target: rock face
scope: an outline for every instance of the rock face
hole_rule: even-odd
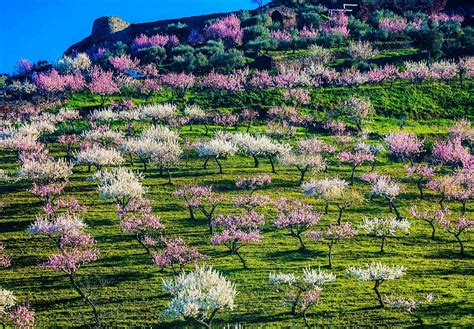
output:
[[[95,20],[93,24],[92,31],[92,36],[99,38],[104,38],[109,36],[115,33],[123,30],[129,27],[130,23],[127,22],[118,17],[114,16],[107,17],[102,17]]]

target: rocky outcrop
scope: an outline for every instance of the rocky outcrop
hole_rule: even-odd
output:
[[[100,38],[108,37],[129,27],[130,23],[126,22],[120,18],[115,16],[110,16],[108,17],[102,17],[95,20],[93,24],[91,37],[94,36]]]

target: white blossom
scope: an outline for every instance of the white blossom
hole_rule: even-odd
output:
[[[405,268],[400,266],[392,266],[386,265],[380,262],[371,262],[373,263],[366,264],[365,267],[348,267],[348,273],[353,275],[362,283],[369,281],[383,281],[392,280],[404,275],[405,275]]]
[[[2,314],[6,313],[7,310],[12,307],[16,304],[16,298],[12,292],[8,290],[4,289],[0,287],[0,316],[2,316]]]
[[[359,228],[364,231],[368,234],[380,237],[387,236],[393,236],[399,231],[403,232],[408,233],[410,228],[410,223],[407,219],[398,220],[395,218],[366,218],[360,226]]]
[[[194,319],[209,324],[218,310],[227,309],[233,310],[236,293],[235,285],[229,281],[221,274],[211,267],[202,266],[204,267],[198,267],[192,272],[187,273],[183,272],[178,276],[173,279],[163,281],[163,288],[164,292],[171,294],[172,298],[164,314],[172,318],[181,317],[188,319]]]
[[[67,162],[63,159],[54,160],[49,158],[41,161],[31,160],[25,161],[21,166],[18,175],[20,179],[24,179],[29,180],[35,182],[49,182],[54,181],[67,180],[72,173],[73,165]]]
[[[138,107],[138,110],[140,114],[141,118],[149,118],[155,120],[168,120],[177,117],[177,106],[173,104],[166,103],[164,104],[149,104]]]
[[[145,192],[145,189],[140,182],[141,175],[137,175],[132,171],[122,167],[121,167],[110,170],[102,170],[95,173],[93,178],[98,180],[99,182],[98,188],[101,194],[101,197],[105,199],[112,199],[125,204],[131,199],[138,199],[142,198]]]
[[[321,180],[311,180],[303,184],[302,188],[305,195],[309,196],[313,196],[319,199],[328,201],[335,197],[339,197],[343,192],[349,185],[346,181],[336,177],[334,178],[325,178]]]
[[[106,148],[96,145],[90,147],[79,151],[74,153],[75,163],[80,164],[93,165],[100,169],[101,167],[111,165],[118,165],[124,162],[124,160],[120,152],[115,149],[111,148]]]
[[[221,139],[216,138],[209,141],[200,142],[196,146],[196,150],[197,154],[201,157],[205,157],[224,158],[228,156],[234,155],[238,151],[238,147],[232,142]]]

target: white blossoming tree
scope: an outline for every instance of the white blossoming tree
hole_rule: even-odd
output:
[[[324,284],[335,281],[337,276],[332,273],[320,269],[316,270],[309,268],[303,269],[303,274],[300,278],[293,273],[270,273],[269,278],[270,283],[277,288],[278,293],[284,294],[282,304],[291,307],[291,312],[294,316],[298,312],[303,318],[305,325],[309,327],[307,312],[311,307],[317,305],[320,300],[321,288]]]
[[[221,274],[209,266],[204,266],[200,267],[196,267],[194,271],[187,273],[183,272],[178,276],[170,280],[163,280],[163,291],[170,294],[172,298],[164,315],[173,318],[183,317],[186,320],[191,320],[208,328],[212,328],[212,323],[215,317],[220,310],[228,309],[232,310],[234,307],[234,301],[236,294],[235,285],[228,280]]]
[[[398,220],[395,218],[385,217],[387,218],[368,218],[364,219],[363,224],[358,228],[364,231],[367,235],[376,237],[381,239],[381,245],[380,252],[383,253],[387,237],[394,236],[400,231],[401,232],[408,233],[410,228],[410,223],[407,219]]]
[[[98,189],[99,189],[102,198],[107,199],[112,199],[123,208],[133,199],[138,200],[142,198],[145,192],[145,189],[140,182],[141,175],[136,175],[133,171],[120,167],[110,170],[104,170],[96,172],[93,178],[99,181]]]
[[[219,167],[219,174],[223,173],[222,166],[218,159],[225,159],[230,156],[234,155],[238,151],[238,147],[232,142],[221,138],[216,138],[209,141],[201,142],[196,145],[196,153],[201,157],[206,158],[203,166],[206,170],[209,159],[214,159]]]
[[[379,288],[382,283],[386,281],[393,280],[406,274],[404,267],[396,266],[389,266],[384,264],[380,262],[374,262],[367,264],[363,267],[348,267],[348,273],[352,275],[359,280],[361,284],[363,284],[368,281],[374,282],[373,290],[375,291],[380,307],[383,308],[384,304],[383,300],[379,291]]]

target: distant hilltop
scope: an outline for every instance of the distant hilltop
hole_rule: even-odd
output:
[[[321,5],[329,9],[338,11],[345,7],[350,8],[351,14],[356,14],[364,21],[372,11],[379,9],[389,9],[402,14],[407,11],[418,11],[427,12],[448,9],[461,14],[468,20],[472,20],[474,13],[474,7],[472,1],[456,0],[338,0],[274,0],[257,9],[248,11],[250,15],[268,14],[272,19],[280,21],[284,25],[293,25],[300,4],[305,3],[315,5]],[[233,13],[238,14],[242,11],[235,12],[220,13],[173,19],[161,20],[153,22],[133,24],[125,21],[119,17],[113,16],[101,17],[95,20],[93,24],[91,35],[79,42],[71,46],[65,51],[65,55],[69,55],[74,52],[86,52],[92,48],[107,47],[119,41],[130,45],[134,38],[142,34],[149,35],[164,32],[170,24],[185,24],[188,33],[192,30],[202,30],[210,20],[215,20]]]
[[[170,24],[175,24],[179,23],[186,24],[191,29],[202,29],[208,20],[220,18],[230,13],[222,13],[220,14],[213,14],[175,19],[161,20],[153,22],[134,24],[129,23],[118,17],[114,16],[101,17],[95,20],[93,24],[91,35],[79,42],[69,47],[64,54],[68,55],[74,51],[80,52],[84,52],[95,46],[108,44],[120,41],[128,44],[132,42],[135,37],[141,34],[151,34],[156,33],[165,28]]]

